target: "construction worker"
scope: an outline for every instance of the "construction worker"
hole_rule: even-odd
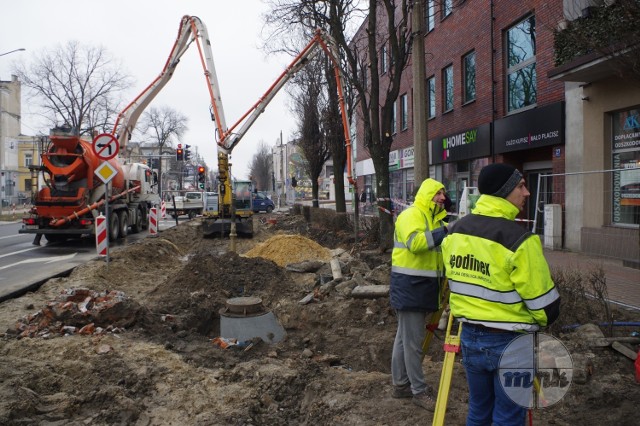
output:
[[[522,175],[516,168],[506,164],[490,164],[482,169],[479,175],[478,188],[481,195],[471,214],[465,216],[452,225],[442,244],[442,249],[450,291],[449,303],[452,315],[462,323],[461,344],[463,361],[470,394],[466,425],[525,425],[526,408],[514,403],[502,388],[498,368],[501,355],[510,342],[524,332],[535,331],[552,323],[559,315],[560,296],[552,280],[539,238],[514,221],[519,212],[523,210],[529,193]]]
[[[434,411],[436,397],[432,387],[427,385],[422,367],[422,346],[425,336],[425,322],[427,315],[439,310],[444,273],[444,266],[439,246],[447,231],[446,224],[443,220],[447,214],[444,208],[445,192],[443,184],[430,178],[423,182],[417,192],[414,203],[399,215],[395,223],[394,244],[392,255],[392,267],[390,285],[390,302],[397,314],[398,327],[393,346],[391,367],[394,398],[412,398],[413,403],[430,411]]]

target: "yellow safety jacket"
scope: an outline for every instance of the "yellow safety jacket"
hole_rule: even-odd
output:
[[[444,267],[439,246],[446,233],[446,224],[443,220],[448,213],[433,201],[435,194],[444,187],[441,183],[433,179],[426,179],[418,190],[414,203],[400,214],[395,222],[394,247],[392,254],[392,265],[390,295],[391,307],[400,310],[425,311],[437,311],[440,306],[441,282],[444,276]]]
[[[459,220],[451,227],[442,244],[442,249],[450,291],[450,305],[452,315],[460,320],[484,325],[488,327],[517,331],[534,331],[554,320],[555,316],[548,318],[548,313],[545,309],[559,304],[559,294],[552,280],[539,238],[514,221],[519,209],[505,199],[488,195],[481,195],[473,212]]]

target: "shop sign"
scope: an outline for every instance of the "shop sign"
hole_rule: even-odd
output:
[[[466,160],[476,158],[485,157],[490,155],[490,124],[487,123],[478,127],[470,129],[441,138],[434,139],[433,144],[433,153],[432,164],[437,164],[455,161]]]
[[[627,111],[617,112],[612,114],[613,151],[640,147],[640,109],[632,109]]]
[[[405,168],[410,168],[414,167],[414,147],[409,147],[401,150],[400,167],[404,169]]]
[[[494,121],[494,150],[495,154],[531,149],[539,147],[564,144],[564,102],[559,102],[545,107],[537,108]]]
[[[396,151],[391,151],[389,154],[389,170],[391,171],[398,170],[400,167],[400,151],[398,150],[394,150]]]

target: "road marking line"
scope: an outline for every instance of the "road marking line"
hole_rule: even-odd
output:
[[[37,249],[42,247],[33,247],[29,248],[13,252],[1,255],[0,254],[0,258],[6,257],[25,252]]]
[[[60,261],[64,261],[69,260],[74,257],[78,252],[63,256],[55,256],[43,258],[29,259],[24,260],[3,266],[0,267],[0,270],[19,265],[23,264],[40,262],[49,263]]]
[[[1,239],[11,238],[18,237],[28,237],[31,235],[25,234],[15,234],[17,235],[12,235],[1,237],[0,238]]]

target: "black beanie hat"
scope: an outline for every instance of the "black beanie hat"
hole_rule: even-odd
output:
[[[478,188],[480,193],[505,198],[512,192],[523,177],[519,170],[507,164],[500,163],[486,165],[480,172],[478,182]]]

